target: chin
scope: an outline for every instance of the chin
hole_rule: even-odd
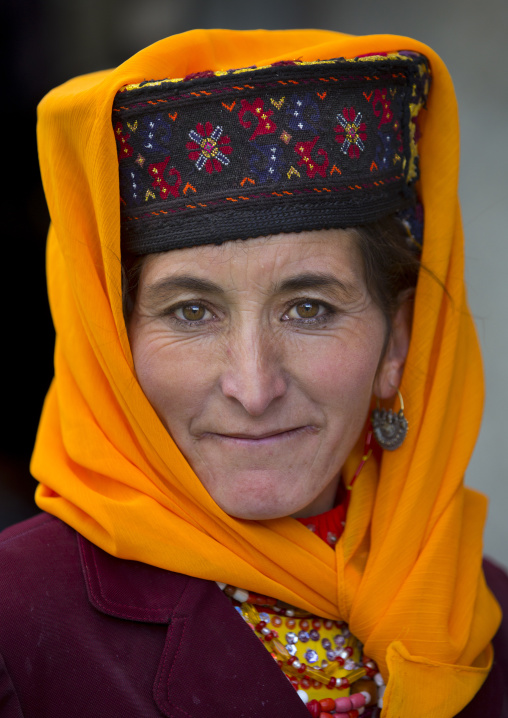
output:
[[[256,486],[254,478],[246,481],[238,481],[235,487],[225,494],[221,491],[215,492],[204,484],[211,496],[225,513],[235,518],[247,520],[263,520],[274,519],[289,516],[301,510],[308,502],[287,495],[281,496],[275,488],[273,480],[268,487]]]
[[[291,515],[291,509],[287,510],[274,511],[268,508],[264,509],[258,509],[254,507],[234,507],[220,506],[231,517],[243,520],[261,521],[286,517]]]
[[[272,485],[268,491],[263,491],[260,487],[256,488],[252,479],[248,490],[237,489],[233,490],[225,496],[215,495],[213,491],[207,488],[211,496],[225,513],[232,517],[245,520],[265,520],[281,518],[291,516],[309,516],[321,512],[320,508],[314,509],[315,503],[319,501],[320,497],[312,496],[299,497],[295,495],[291,496],[288,491],[282,497]],[[324,510],[332,506],[327,506]]]

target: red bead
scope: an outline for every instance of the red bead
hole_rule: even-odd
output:
[[[282,619],[278,616],[274,616],[272,619],[272,621],[273,625],[278,626],[280,626],[282,623]]]
[[[266,627],[266,625],[267,625],[265,621],[260,621],[255,627],[257,631],[261,631],[262,629]]]
[[[331,677],[329,683],[327,684],[327,688],[334,688],[336,684],[337,681],[335,677]]]
[[[248,602],[255,605],[264,606],[272,606],[276,604],[276,599],[275,599],[257,594],[251,593],[249,591]]]
[[[321,712],[320,714],[320,718],[334,718],[334,717],[331,713],[327,712]]]
[[[289,678],[290,682],[295,689],[296,690],[300,689],[299,688],[299,682],[297,678],[293,676]]]
[[[321,713],[321,708],[317,700],[314,699],[307,702],[306,706],[308,710],[312,717],[313,718],[319,718],[319,717]]]
[[[321,707],[322,711],[327,711],[334,710],[335,708],[335,703],[334,699],[330,698],[325,698],[318,701]]]
[[[306,619],[302,619],[299,623],[301,629],[306,631],[309,627],[309,621]]]
[[[319,681],[315,680],[313,682],[313,687],[316,689],[318,689],[322,687],[321,683]]]
[[[292,665],[297,659],[296,656],[290,656],[292,657],[288,658],[287,663],[288,665]]]
[[[339,656],[337,656],[334,660],[341,666],[343,666],[345,662],[345,660]]]
[[[366,673],[367,677],[372,678],[375,676],[377,672],[376,669],[373,669],[369,667],[366,667]]]
[[[325,619],[324,624],[325,629],[330,630],[333,628],[333,621],[331,620],[326,620]]]
[[[307,689],[311,687],[311,680],[306,676],[304,676],[300,681],[302,688]]]
[[[295,619],[291,618],[289,618],[286,623],[287,627],[290,628],[294,628],[296,624],[296,623]]]
[[[355,709],[354,709],[348,712],[348,718],[358,718],[359,714],[359,711]]]
[[[305,673],[305,671],[307,667],[305,663],[301,663],[300,667],[297,669],[298,673]]]
[[[315,620],[312,620],[312,626],[315,630],[319,630],[322,626],[322,624],[321,620],[317,619],[313,619]]]
[[[271,632],[270,632],[264,636],[265,641],[269,642],[270,641],[274,638],[274,634]]]

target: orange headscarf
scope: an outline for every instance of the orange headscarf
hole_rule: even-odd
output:
[[[36,496],[39,507],[57,516],[107,552],[190,575],[232,583],[306,608],[319,615],[345,619],[379,665],[388,682],[383,711],[384,718],[450,718],[471,700],[486,677],[493,657],[489,642],[499,625],[500,613],[481,572],[482,532],[486,510],[485,497],[464,488],[463,477],[479,428],[483,395],[482,367],[477,339],[466,301],[463,273],[463,239],[457,194],[459,151],[457,108],[451,81],[444,65],[430,49],[411,39],[391,36],[352,37],[325,31],[193,31],[157,42],[116,69],[77,78],[52,91],[40,104],[39,135],[41,169],[52,220],[48,248],[49,293],[56,330],[55,377],[44,407],[32,465],[33,474],[40,482]],[[380,466],[368,462],[353,489],[346,529],[334,551],[292,518],[255,522],[230,518],[213,502],[163,427],[136,380],[122,312],[118,162],[111,119],[113,97],[120,87],[146,79],[183,76],[196,71],[267,64],[288,59],[314,60],[402,49],[419,51],[429,58],[433,79],[421,143],[421,197],[426,211],[423,262],[435,275],[422,271],[416,295],[412,340],[401,387],[411,428],[403,448],[384,456]],[[361,446],[345,467],[346,476],[359,463]]]

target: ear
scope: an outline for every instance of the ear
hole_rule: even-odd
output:
[[[394,396],[400,384],[410,342],[412,319],[414,291],[409,290],[401,294],[398,308],[392,320],[391,331],[384,354],[380,362],[373,388],[374,394],[381,399],[388,399]]]

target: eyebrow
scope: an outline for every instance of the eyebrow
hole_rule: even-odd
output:
[[[362,295],[361,291],[355,284],[342,281],[332,274],[317,272],[305,272],[288,278],[274,285],[274,293],[279,294],[309,290],[326,289],[338,291],[343,300],[351,302],[357,301]],[[194,292],[223,296],[227,293],[220,285],[209,280],[190,275],[179,275],[171,277],[167,277],[145,287],[145,298],[151,305],[166,299],[168,294],[177,290],[183,290]]]
[[[222,295],[226,294],[224,289],[219,285],[211,281],[190,275],[178,275],[173,277],[168,277],[149,285],[145,289],[145,294],[146,300],[150,303],[156,303],[167,298],[168,293],[178,290],[185,290],[193,292]]]
[[[353,283],[342,281],[332,274],[317,272],[306,272],[294,276],[282,281],[276,285],[276,291],[281,293],[296,292],[312,289],[331,289],[339,292],[346,301],[357,301],[362,295],[360,288]]]

